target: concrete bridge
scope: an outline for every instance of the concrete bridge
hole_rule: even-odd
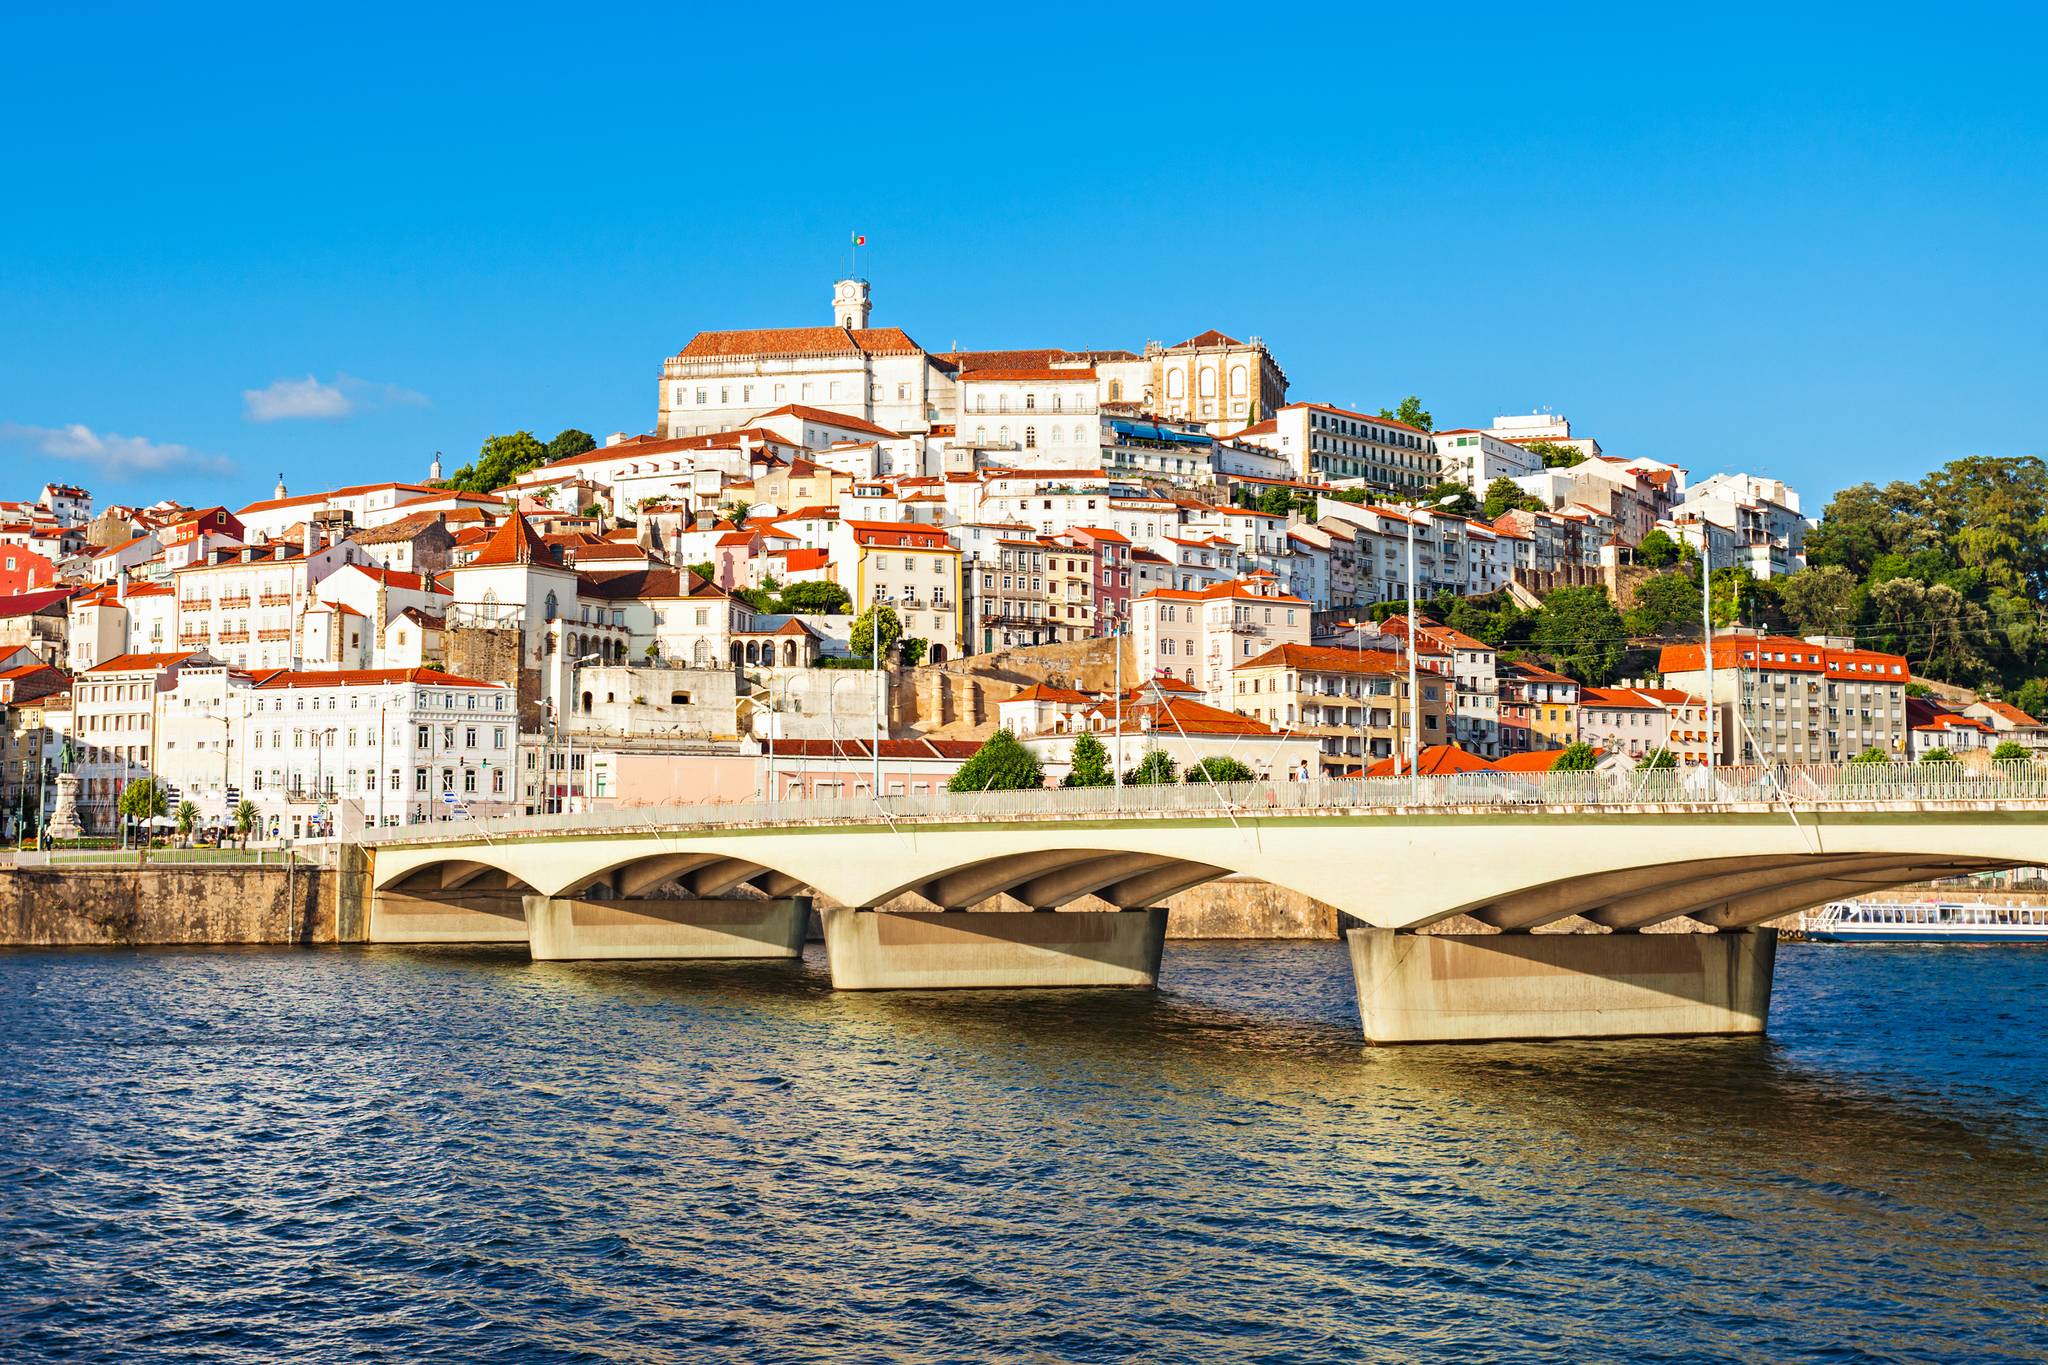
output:
[[[1244,874],[1325,902],[1359,922],[1347,933],[1365,1034],[1372,1042],[1761,1031],[1766,1024],[1777,919],[1809,906],[1925,879],[2048,862],[2048,776],[2029,763],[1965,774],[1959,764],[1641,775],[1625,780],[1570,774],[1109,789],[630,810],[380,830],[368,840],[371,942],[525,942],[536,958],[797,957],[816,895],[837,903],[820,914],[834,985],[843,989],[1153,985],[1157,975],[1169,896],[1221,876]],[[1494,932],[1416,934],[1460,914]],[[1532,933],[1576,916],[1605,933]],[[875,910],[909,895],[931,911]],[[1691,933],[1643,933],[1684,920]]]

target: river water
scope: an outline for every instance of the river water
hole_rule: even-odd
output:
[[[1169,944],[1160,992],[833,994],[820,955],[792,964],[530,964],[522,952],[384,949],[0,954],[0,1360],[691,1360],[2043,1360],[2048,1352],[2048,949],[1783,947],[1771,1039],[1365,1049],[1337,944]]]

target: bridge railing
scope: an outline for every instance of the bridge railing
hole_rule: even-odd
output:
[[[585,812],[453,820],[364,831],[362,842],[370,844],[673,827],[1136,817],[1236,819],[1301,812],[1353,812],[1517,808],[1596,809],[1686,809],[1779,808],[1788,811],[1850,806],[1963,805],[2048,802],[2048,764],[2024,760],[1968,767],[1960,761],[1923,764],[1856,764],[1726,768],[1620,772],[1475,773],[1418,777],[1049,789],[919,795],[628,807]]]

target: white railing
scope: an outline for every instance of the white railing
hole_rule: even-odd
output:
[[[364,831],[364,844],[418,843],[556,833],[859,822],[954,822],[995,819],[1256,817],[1309,812],[1356,814],[1510,808],[1568,810],[1628,808],[1697,812],[1716,810],[2048,805],[2048,765],[2025,759],[1967,771],[1964,763],[1819,765],[1783,768],[1758,767],[1625,772],[1473,773],[1443,776],[1111,787],[820,799],[631,807],[565,814],[519,815]]]

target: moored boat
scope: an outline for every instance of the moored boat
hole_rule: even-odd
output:
[[[1854,900],[1831,903],[1806,916],[1802,928],[1806,938],[1822,942],[2001,943],[2048,943],[2048,905],[2008,905],[1972,902]]]

